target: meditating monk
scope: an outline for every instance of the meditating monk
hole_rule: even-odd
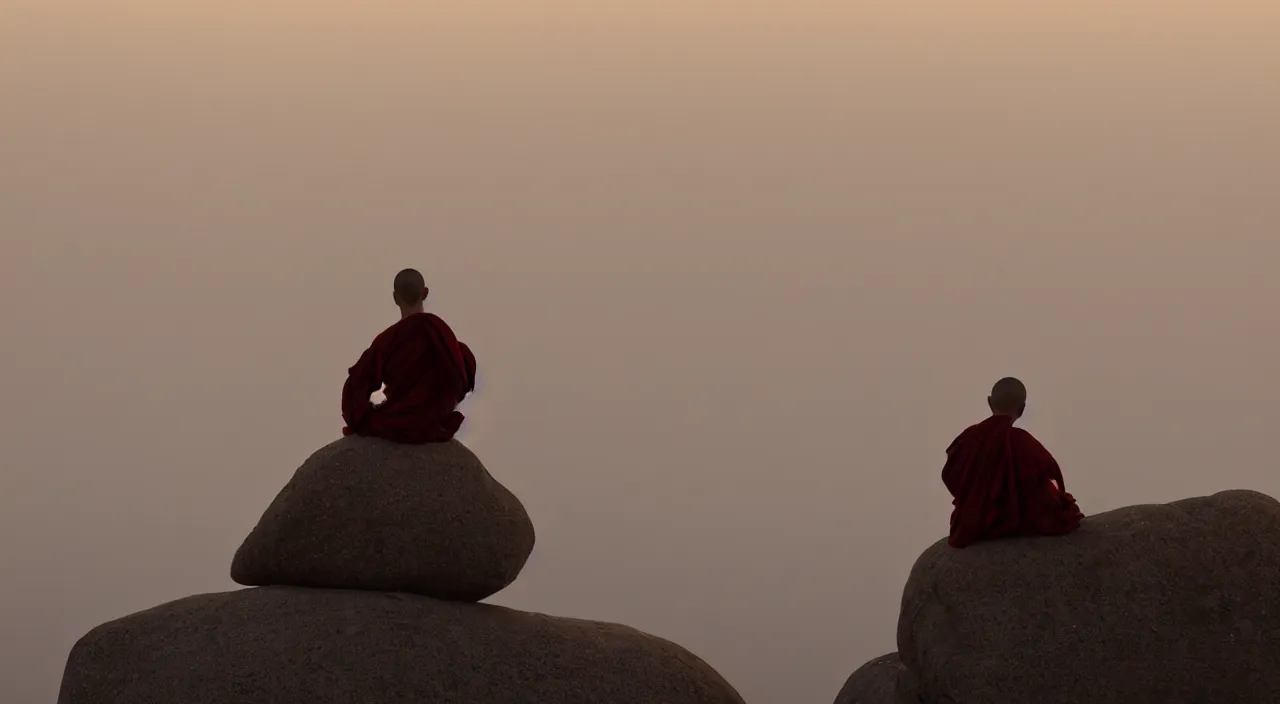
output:
[[[943,481],[954,498],[949,540],[951,547],[963,548],[977,541],[1023,535],[1065,535],[1077,529],[1083,517],[1073,497],[1066,491],[1061,469],[1049,451],[1028,432],[1012,425],[1025,412],[1027,392],[1023,382],[1011,377],[996,382],[988,401],[992,417],[967,429],[956,438],[947,450],[947,460],[942,473]]]
[[[377,437],[400,443],[417,444],[448,441],[454,437],[465,418],[456,407],[475,388],[476,360],[470,349],[458,340],[449,326],[440,317],[422,310],[428,291],[422,274],[412,268],[397,273],[393,283],[393,299],[401,313],[401,320],[378,335],[349,372],[342,394],[342,411],[345,422],[344,434]],[[371,399],[372,394],[382,388],[386,400],[375,406]]]

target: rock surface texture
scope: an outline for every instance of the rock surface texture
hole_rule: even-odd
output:
[[[476,456],[458,442],[411,446],[349,436],[311,455],[273,502],[235,556],[231,573],[238,582],[258,588],[188,597],[98,626],[76,643],[67,662],[58,704],[744,704],[735,690],[704,662],[675,644],[622,625],[548,616],[475,603],[513,583],[535,544],[533,526],[520,501],[491,477]]]
[[[517,578],[536,542],[533,524],[520,501],[490,475],[476,455],[458,441],[409,446],[353,435],[330,444],[308,458],[274,500],[232,560],[231,577],[245,586],[297,586],[411,593],[449,600],[478,601],[499,592]]]
[[[743,704],[735,690],[701,660],[675,644],[624,626],[528,613],[490,605],[442,601],[414,595],[271,587],[188,597],[101,626],[80,639],[70,655],[59,704]]]
[[[1089,517],[1078,532],[1062,538],[1024,538],[987,542],[956,551],[940,540],[917,560],[904,591],[898,630],[899,654],[907,675],[899,681],[917,684],[918,692],[896,691],[897,701],[930,704],[1214,704],[1280,702],[1280,502],[1252,491],[1232,491],[1161,505],[1133,506]]]
[[[903,665],[897,653],[893,653],[873,660],[857,670],[846,682],[837,697],[835,704],[916,704],[910,693],[914,691],[910,681],[910,674]]]

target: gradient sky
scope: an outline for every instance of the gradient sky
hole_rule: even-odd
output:
[[[232,552],[300,461],[339,432],[338,397],[347,366],[394,316],[389,279],[402,265],[422,268],[433,287],[432,305],[478,353],[484,388],[468,405],[464,438],[531,510],[539,544],[522,578],[493,601],[522,609],[623,622],[682,643],[721,671],[750,702],[830,702],[851,670],[891,649],[903,580],[920,551],[945,533],[950,504],[938,477],[945,446],[966,424],[981,419],[990,382],[1013,373],[1030,385],[1029,427],[1055,452],[1086,513],[1243,487],[1280,495],[1273,459],[1280,375],[1280,232],[1280,44],[1280,5],[1266,0],[1011,2],[702,2],[397,2],[10,0],[0,9],[0,312],[2,316],[0,440],[0,701],[51,703],[71,644],[98,623],[192,593],[228,590]]]

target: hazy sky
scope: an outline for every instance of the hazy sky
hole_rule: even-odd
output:
[[[14,704],[52,703],[69,647],[93,625],[188,594],[230,589],[229,558],[270,500],[308,453],[337,436],[344,373],[375,333],[394,320],[389,279],[400,266],[419,266],[431,281],[433,306],[477,352],[484,381],[463,437],[526,504],[538,528],[538,547],[521,579],[493,601],[518,608],[626,623],[679,642],[712,663],[752,702],[830,702],[852,669],[891,649],[903,580],[919,552],[946,531],[949,502],[939,478],[944,448],[963,426],[982,418],[988,384],[1005,373],[1023,376],[1032,391],[1028,426],[1056,453],[1086,513],[1243,487],[1280,494],[1273,456],[1280,388],[1280,231],[1280,5],[1269,0],[1011,2],[881,1],[399,2],[8,0],[0,11],[0,311],[2,315],[0,441],[0,700]]]

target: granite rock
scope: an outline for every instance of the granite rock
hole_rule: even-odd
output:
[[[438,600],[415,595],[286,587],[267,587],[188,597],[99,626],[79,640],[70,654],[57,704],[744,704],[736,691],[707,664],[676,644],[625,626],[523,612],[492,605]]]
[[[510,585],[522,570],[535,544],[534,526],[521,502],[491,476],[477,456],[458,441],[411,446],[352,435],[325,446],[304,462],[269,507],[234,556],[230,574],[237,583],[248,586],[278,585],[412,593],[446,600],[479,601]]]
[[[930,704],[1107,704],[1220,704],[1280,701],[1280,502],[1252,491],[1230,491],[1164,505],[1134,506],[1091,516],[1076,533],[1063,537],[1034,537],[989,541],[958,551],[940,540],[917,560],[904,590],[898,632],[900,660],[919,683],[921,700]]]

